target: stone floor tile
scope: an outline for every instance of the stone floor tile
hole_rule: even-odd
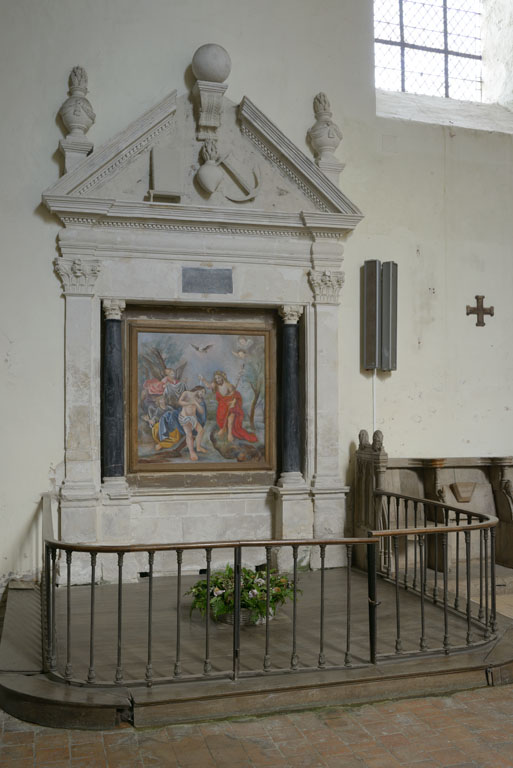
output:
[[[34,754],[34,749],[33,744],[13,744],[15,745],[2,746],[0,749],[0,765],[8,765],[10,761],[29,758],[33,760]]]
[[[111,748],[106,750],[106,764],[108,768],[144,768],[145,765],[141,756],[138,751],[132,748],[122,747]],[[173,768],[178,765],[175,760],[172,764]]]
[[[366,758],[365,764],[367,768],[402,768],[401,763],[394,758],[391,754],[384,754],[380,757]]]
[[[34,734],[35,745],[37,749],[44,749],[52,747],[60,747],[69,746],[70,739],[69,738],[69,732],[55,729],[44,729]]]
[[[10,759],[4,762],[0,757],[0,768],[33,768],[34,763],[32,757],[28,758]]]
[[[392,747],[406,745],[412,742],[409,738],[402,733],[395,733],[393,734],[384,734],[379,737],[379,741],[386,749],[390,749]]]
[[[103,735],[103,743],[106,748],[133,746],[137,746],[139,742],[137,731],[131,730],[125,730],[125,729],[119,732],[114,731],[112,732],[105,732]]]
[[[90,755],[91,756],[85,756],[74,759],[73,758],[69,764],[70,768],[107,768],[107,765],[105,757],[94,756]]]
[[[70,759],[70,750],[67,744],[64,746],[53,746],[41,747],[37,746],[35,752],[35,758],[34,765],[39,766],[42,764],[46,764],[59,761],[65,761]]]
[[[451,748],[450,749],[436,750],[429,751],[430,758],[438,762],[442,766],[452,766],[466,761],[466,754],[459,749]]]
[[[103,736],[102,732],[89,730],[69,730],[70,740],[73,745],[78,744],[103,743]]]
[[[168,726],[164,729],[167,733],[167,736],[170,741],[179,741],[184,738],[195,736],[201,736],[200,726],[195,724],[187,725],[189,724],[181,724],[179,725],[172,725]],[[148,731],[143,731],[143,733],[148,733]]]
[[[86,758],[96,758],[100,761],[105,759],[105,752],[103,743],[93,742],[87,742],[76,744],[72,743],[70,746],[71,756],[71,760]]]
[[[366,768],[366,763],[362,758],[356,757],[345,757],[342,764],[339,756],[331,756],[325,758],[324,762],[327,768]]]
[[[349,746],[337,739],[333,739],[312,743],[312,746],[321,757],[325,757],[329,755],[349,755],[352,751]]]
[[[173,743],[160,741],[146,741],[139,749],[136,754],[141,760],[144,766],[166,766],[166,768],[173,768],[179,764]],[[108,757],[112,750],[107,751]],[[124,749],[128,752],[127,748]]]
[[[34,743],[35,738],[36,734],[34,731],[9,731],[4,733],[0,742],[3,746],[25,744],[30,744]]]
[[[181,749],[179,743],[173,742],[172,746],[179,768],[200,768],[216,768],[216,763],[210,752],[206,747],[194,749]]]
[[[67,760],[62,760],[55,762],[54,761],[46,763],[37,763],[38,768],[70,768],[71,764],[70,759],[65,759]]]

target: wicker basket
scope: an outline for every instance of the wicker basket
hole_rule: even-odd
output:
[[[255,619],[252,618],[252,615],[250,610],[246,608],[240,608],[240,625],[253,625],[257,623]],[[217,618],[218,622],[234,625],[234,612],[230,612],[222,615]]]
[[[259,617],[256,619],[252,617],[251,610],[246,608],[240,608],[240,625],[244,626],[249,625],[258,625],[265,624],[265,617]],[[234,612],[220,615],[217,619],[218,622],[234,625]],[[274,613],[271,608],[269,616],[269,620],[274,619]]]

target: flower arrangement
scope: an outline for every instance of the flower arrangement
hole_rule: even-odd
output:
[[[267,575],[266,571],[256,571],[246,568],[241,568],[241,610],[249,611],[251,620],[254,623],[266,617]],[[234,612],[234,571],[232,566],[228,564],[223,571],[216,571],[211,573],[210,584],[210,615],[215,621],[222,620],[225,616]],[[274,615],[277,607],[293,597],[294,582],[285,575],[279,573],[275,570],[270,570],[269,579],[270,594],[269,598],[270,614]],[[207,581],[204,579],[197,582],[186,594],[193,594],[191,610],[198,609],[203,616],[207,609]]]

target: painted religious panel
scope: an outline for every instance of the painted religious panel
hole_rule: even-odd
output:
[[[275,394],[273,330],[265,325],[211,321],[207,324],[177,321],[137,322],[130,325],[129,375],[130,379],[129,430],[129,472],[152,472],[272,469],[274,459],[274,430],[271,425]]]

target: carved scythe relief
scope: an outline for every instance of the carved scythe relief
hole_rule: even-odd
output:
[[[217,142],[213,139],[207,139],[204,143],[200,152],[200,158],[203,164],[196,173],[196,180],[203,190],[210,195],[218,188],[223,178],[221,166],[229,176],[241,189],[244,193],[244,197],[234,197],[223,192],[225,198],[236,203],[243,203],[254,199],[258,193],[260,184],[260,175],[256,167],[252,167],[253,185],[248,183],[233,163],[230,152],[221,157],[217,149]]]

